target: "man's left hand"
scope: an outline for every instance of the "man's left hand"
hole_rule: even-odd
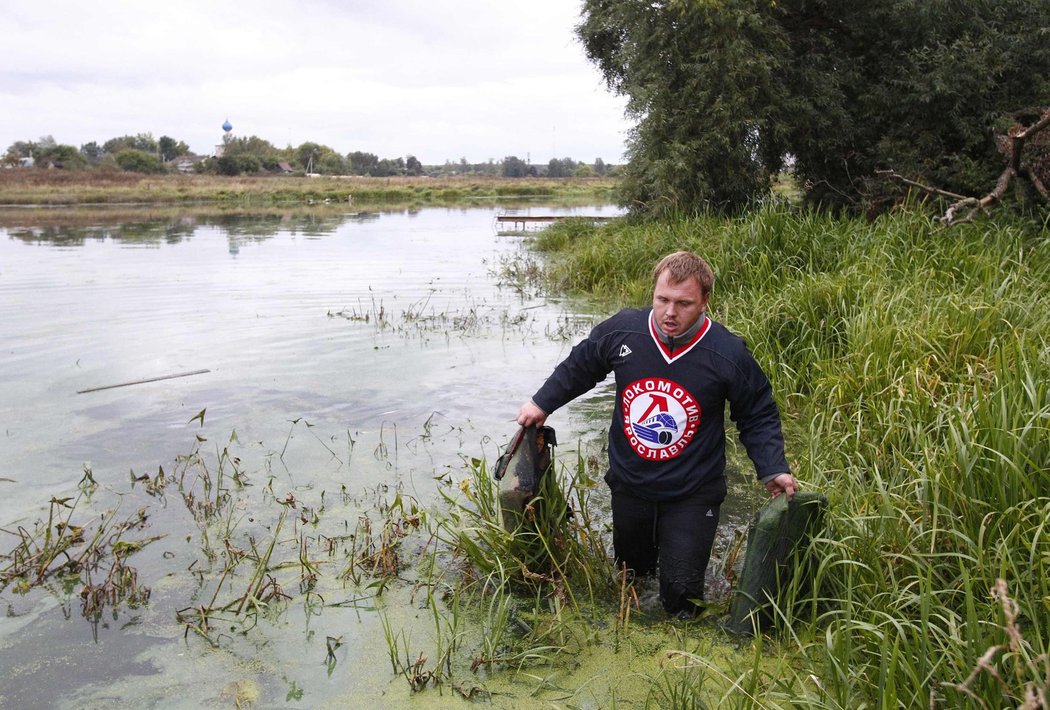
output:
[[[789,473],[781,473],[764,484],[774,500],[782,493],[786,494],[788,502],[791,501],[797,489],[798,485],[796,479]]]

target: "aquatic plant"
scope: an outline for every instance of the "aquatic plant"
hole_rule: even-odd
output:
[[[413,691],[448,683],[470,697],[485,690],[463,678],[507,670],[528,675],[530,668],[555,665],[597,643],[606,618],[628,599],[637,599],[630,584],[621,585],[593,522],[587,500],[594,486],[579,456],[574,471],[556,469],[541,479],[540,491],[528,503],[519,528],[510,533],[502,522],[496,484],[484,459],[466,460],[466,477],[456,482],[447,476],[440,491],[445,506],[432,510],[426,527],[431,539],[417,561],[417,588],[421,590],[434,627],[425,653],[413,647],[404,629],[398,629],[384,616],[383,625],[393,672],[404,677]],[[624,626],[628,615],[621,610]]]
[[[77,497],[50,498],[47,519],[36,521],[31,530],[19,525],[14,530],[0,529],[15,539],[10,551],[0,554],[0,593],[11,585],[19,595],[57,582],[66,593],[76,588],[81,602],[81,615],[96,627],[105,608],[110,608],[115,615],[121,606],[136,607],[147,603],[151,593],[149,587],[139,583],[137,570],[129,564],[129,557],[161,537],[147,536],[129,539],[129,533],[142,531],[146,526],[148,515],[143,507],[123,519],[119,514],[120,500],[113,507],[99,514],[81,508],[80,504],[90,498],[96,486],[90,468],[86,467]]]

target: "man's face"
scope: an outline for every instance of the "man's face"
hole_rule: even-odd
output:
[[[689,278],[678,284],[668,283],[669,273],[665,270],[660,275],[656,282],[653,295],[653,305],[655,321],[667,336],[678,336],[685,332],[695,323],[706,308],[709,295],[703,295],[699,282],[696,278]]]

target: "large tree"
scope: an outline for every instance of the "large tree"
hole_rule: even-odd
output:
[[[104,152],[111,155],[115,155],[121,151],[127,149],[133,149],[152,154],[158,153],[158,145],[151,132],[144,132],[133,136],[128,135],[112,138],[106,141],[102,147]]]
[[[21,165],[23,160],[34,158],[38,150],[37,144],[32,141],[16,141],[8,147],[1,163],[6,166],[14,166]]]
[[[563,159],[551,158],[548,164],[547,173],[547,177],[569,177],[574,175],[578,164],[571,158],[567,157]]]
[[[515,156],[506,156],[502,162],[502,176],[516,178],[531,176],[535,174],[535,169],[525,161]]]
[[[164,167],[160,160],[155,154],[134,148],[125,148],[118,151],[114,157],[116,163],[122,170],[147,174],[160,173],[164,172]]]
[[[1048,102],[1050,86],[1050,0],[877,0],[855,3],[812,0],[585,0],[577,35],[612,89],[628,97],[628,111],[637,121],[630,140],[623,196],[637,209],[654,213],[708,209],[735,211],[766,195],[770,178],[791,158],[798,176],[808,185],[810,200],[861,207],[876,201],[887,184],[874,178],[878,169],[892,169],[958,192],[979,192],[1003,169],[994,134],[1009,127],[1004,121],[1016,110]]]
[[[53,167],[65,169],[81,169],[87,166],[87,160],[75,146],[63,144],[55,144],[41,151],[36,160],[36,165],[43,167]]]
[[[157,142],[161,160],[166,162],[172,160],[189,152],[189,147],[185,142],[179,141],[169,136],[165,135],[159,138]]]
[[[362,176],[374,174],[379,164],[380,160],[378,156],[371,153],[360,151],[354,151],[348,154],[347,158],[350,164],[350,170],[351,174]]]

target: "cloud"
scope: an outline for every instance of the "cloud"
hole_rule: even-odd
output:
[[[76,144],[146,131],[187,141],[193,150],[207,154],[222,137],[221,124],[228,116],[238,135],[257,135],[280,146],[314,140],[344,153],[359,149],[389,157],[411,153],[430,163],[466,156],[471,162],[530,153],[535,163],[566,156],[620,162],[626,129],[622,98],[609,95],[572,34],[579,5],[563,0],[505,1],[453,0],[371,2],[326,0],[209,3],[199,0],[147,4],[122,0],[88,3],[41,0],[17,5],[0,20],[0,104],[0,146],[50,133],[60,142]]]

